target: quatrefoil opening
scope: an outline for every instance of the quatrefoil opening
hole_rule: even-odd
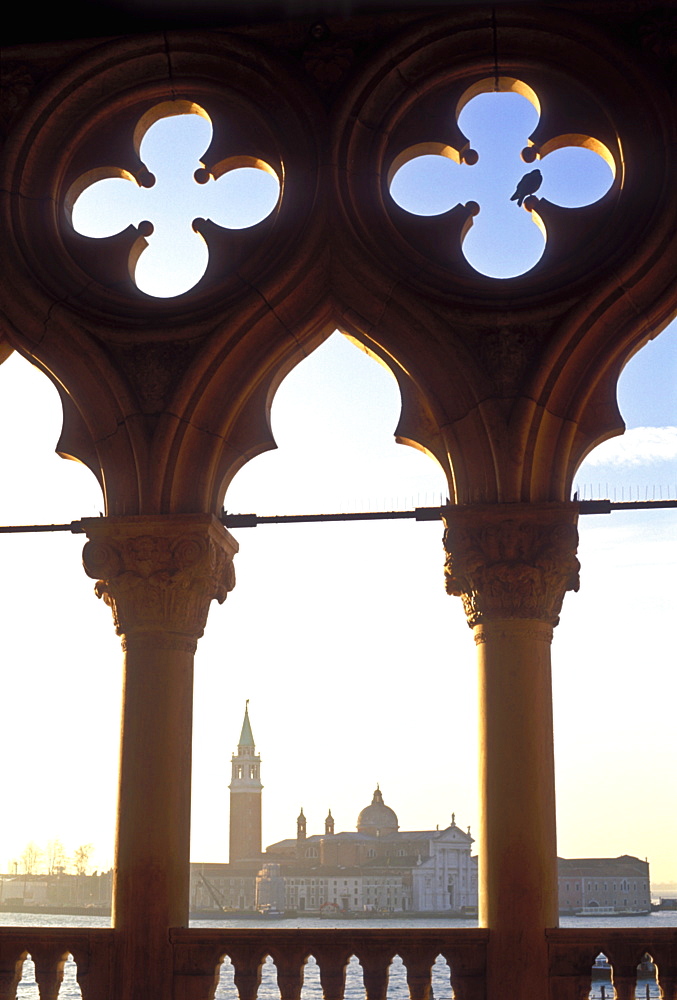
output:
[[[272,215],[280,203],[282,185],[276,169],[257,155],[244,152],[226,157],[208,168],[202,159],[212,140],[214,126],[207,112],[195,102],[181,100],[158,103],[139,118],[133,133],[134,148],[142,165],[135,175],[120,166],[97,167],[80,175],[66,193],[65,209],[74,231],[94,241],[109,240],[108,253],[120,252],[113,239],[117,236],[127,253],[127,271],[138,290],[153,297],[168,298],[184,294],[201,282],[209,264],[209,236],[213,237],[227,258],[229,233],[235,243],[237,231],[254,228]],[[219,239],[215,227],[225,232]],[[101,252],[93,244],[92,253]]]
[[[593,136],[571,132],[553,136],[538,144],[536,137],[542,111],[537,93],[522,81],[507,77],[479,81],[465,91],[455,107],[455,119],[449,141],[418,142],[402,149],[391,162],[387,174],[388,189],[393,202],[406,213],[422,218],[419,243],[427,242],[434,252],[436,242],[455,239],[460,242],[459,252],[476,272],[492,278],[513,278],[527,273],[542,259],[548,237],[545,219],[538,211],[542,203],[570,210],[594,205],[609,192],[616,176],[616,161],[607,145]],[[525,162],[541,170],[543,181],[537,192],[524,199],[522,211],[511,197],[525,171]]]

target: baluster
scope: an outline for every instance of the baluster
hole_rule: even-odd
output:
[[[551,1000],[588,1000],[591,988],[591,975],[589,973],[580,975],[574,974],[565,975],[551,978],[550,989],[550,996]]]
[[[486,977],[484,973],[480,975],[474,974],[455,974],[452,964],[451,971],[451,979],[455,1000],[485,1000],[486,996]]]
[[[415,949],[402,948],[401,953],[406,969],[410,1000],[430,1000],[432,966],[437,956],[430,950],[421,948]]]
[[[109,997],[111,988],[110,959],[108,951],[102,951],[90,955],[87,962],[80,963],[75,955],[77,966],[77,980],[82,993],[83,1000],[98,1000]]]
[[[550,980],[550,1000],[588,1000],[592,985],[592,976],[593,964],[601,949],[596,945],[576,945],[575,943],[551,942],[549,946]],[[607,991],[611,993],[610,986]]]
[[[666,973],[662,975],[659,969],[659,985],[661,992],[661,996],[662,1000],[677,1000],[677,969],[670,974]]]
[[[443,949],[442,953],[450,967],[451,982],[454,992],[455,1000],[485,1000],[486,994],[486,948],[484,944],[458,949]]]
[[[300,1000],[301,992],[303,985],[303,973],[305,961],[305,956],[301,950],[286,946],[284,952],[277,952],[271,953],[277,969],[277,979],[280,992],[281,1000]]]
[[[28,953],[25,949],[17,953],[15,942],[0,942],[0,1000],[15,1000],[19,981],[22,975],[23,963]]]
[[[370,944],[369,951],[360,951],[358,957],[363,969],[363,976],[367,1000],[386,1000],[389,974],[389,967],[393,957],[392,949],[377,948]]]
[[[615,966],[614,969],[612,982],[616,992],[616,1000],[635,1000],[636,983],[637,981],[636,969],[631,971],[625,970],[617,973]]]
[[[35,967],[35,977],[39,988],[40,1000],[57,1000],[64,973],[64,968],[69,952],[63,950],[63,944],[50,947],[40,946],[31,952]]]
[[[237,953],[237,959],[233,953],[235,949],[231,950],[231,958],[234,968],[234,980],[240,1000],[256,1000],[261,978],[262,967],[266,956],[259,951],[241,950],[241,946],[236,949]]]
[[[677,1000],[677,943],[659,944],[652,942],[651,952],[653,960],[657,968],[657,977],[661,993],[662,1000]]]
[[[346,969],[351,954],[344,949],[329,949],[325,945],[314,950],[315,957],[320,969],[320,980],[322,987],[324,1000],[343,1000],[345,987]]]
[[[174,982],[174,1000],[213,1000],[219,979],[219,964],[212,973],[175,974]],[[92,1000],[97,1000],[95,995]],[[83,1000],[89,1000],[88,996]]]
[[[616,992],[616,1000],[635,1000],[638,971],[638,963],[643,955],[643,951],[639,951],[636,945],[619,941],[610,942],[610,947],[605,950],[612,968],[612,982]]]
[[[210,942],[206,945],[192,942],[189,946],[174,946],[174,1000],[213,1000],[219,977],[222,961],[219,947]],[[107,995],[92,993],[91,1000],[96,1000]],[[89,993],[85,998],[83,990],[83,1000],[90,1000]]]
[[[430,1000],[431,968],[431,964],[424,959],[419,961],[407,959],[406,963],[407,969],[407,985],[409,988],[409,994],[410,1000]]]

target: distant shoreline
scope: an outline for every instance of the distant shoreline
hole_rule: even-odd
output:
[[[16,901],[8,904],[0,902],[0,912],[7,913],[42,915],[50,914],[55,915],[86,916],[99,916],[103,917],[112,915],[110,906],[99,906],[95,905],[77,906],[62,905],[58,906],[48,905],[29,905],[17,906]]]

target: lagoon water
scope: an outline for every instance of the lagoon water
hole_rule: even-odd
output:
[[[214,928],[274,927],[309,928],[356,927],[362,929],[384,927],[394,930],[401,928],[443,927],[450,928],[476,926],[476,921],[435,919],[431,920],[342,920],[335,922],[313,918],[294,918],[263,925],[260,920],[191,920],[191,927]],[[0,913],[0,926],[40,926],[109,927],[109,918],[48,914]],[[677,911],[665,911],[638,918],[561,918],[560,925],[566,927],[677,927]],[[408,1000],[409,995],[404,965],[399,957],[394,957],[389,976],[388,1000]],[[439,956],[433,968],[432,983],[434,1000],[453,1000],[447,963]],[[345,1000],[364,1000],[365,996],[361,967],[354,956],[347,970]],[[318,966],[312,956],[306,965],[302,1000],[322,1000]],[[269,957],[262,971],[259,1000],[280,1000],[274,964]],[[40,1000],[32,962],[27,958],[17,993],[17,1000]],[[238,1000],[230,960],[225,958],[214,1000]],[[59,995],[60,1000],[81,1000],[81,993],[77,983],[75,962],[69,961],[66,966],[64,978]],[[637,999],[646,1000],[648,984],[650,1000],[657,1000],[659,993],[656,983],[642,980],[637,989]],[[603,996],[600,984],[595,984],[589,998],[597,1000]],[[606,1000],[613,1000],[613,991],[607,983],[605,988]]]

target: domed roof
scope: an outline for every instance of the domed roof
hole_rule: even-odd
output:
[[[374,836],[384,836],[398,831],[399,825],[396,813],[384,803],[382,794],[378,785],[373,795],[372,803],[360,812],[357,821],[357,827],[358,833]]]

